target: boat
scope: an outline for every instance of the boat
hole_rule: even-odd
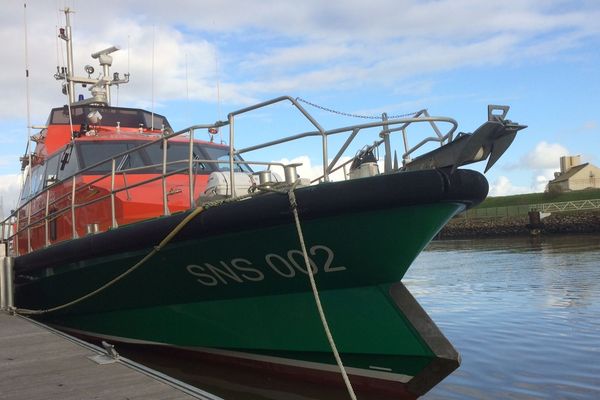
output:
[[[72,35],[67,8],[65,26],[59,33],[67,48],[67,67],[58,68],[55,78],[61,82],[68,104],[52,109],[47,124],[30,138],[35,147],[21,159],[25,180],[17,209],[2,224],[2,240],[14,268],[15,310],[71,334],[113,342],[165,347],[215,362],[228,363],[282,374],[303,381],[331,382],[342,386],[344,375],[357,393],[375,393],[410,400],[425,394],[460,365],[460,356],[401,281],[413,261],[451,218],[483,201],[488,192],[488,182],[482,173],[460,167],[488,159],[486,172],[510,145],[523,125],[507,120],[508,106],[488,106],[487,120],[472,133],[456,133],[458,123],[451,118],[430,116],[427,111],[326,130],[308,111],[304,101],[287,95],[229,112],[227,120],[195,125],[174,132],[166,117],[148,110],[111,106],[111,87],[128,83],[130,76],[111,72],[113,47],[91,54],[102,70],[95,78],[93,66],[85,66],[86,76],[76,76],[73,64]],[[285,102],[310,122],[314,129],[243,148],[236,147],[235,118]],[[318,141],[323,164],[322,175],[313,179],[298,176],[299,164],[253,160],[255,152],[310,139]],[[434,134],[409,147],[410,130],[420,124],[431,128]],[[377,141],[359,142],[366,132],[377,132]],[[228,143],[211,139],[228,129]],[[333,138],[345,138],[337,149],[333,149]],[[87,87],[91,93],[77,95],[78,86]],[[430,144],[437,146],[431,151],[417,154]],[[344,179],[335,181],[331,178],[337,171]],[[440,126],[450,126],[444,134]]]

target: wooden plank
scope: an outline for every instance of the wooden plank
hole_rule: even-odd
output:
[[[162,399],[183,400],[199,398],[186,393],[118,362],[101,365],[88,358],[98,354],[25,319],[0,312],[0,397],[5,400],[71,399],[75,400],[88,399]]]

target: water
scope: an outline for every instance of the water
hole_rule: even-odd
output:
[[[435,242],[417,259],[404,282],[449,339],[461,353],[463,362],[459,369],[425,396],[426,400],[443,399],[599,399],[600,392],[600,236],[562,236],[558,237],[497,239]]]
[[[591,236],[566,236],[449,241],[435,241],[416,260],[404,280],[405,284],[461,354],[462,366],[423,398],[427,400],[450,399],[600,399],[600,236]],[[191,360],[173,364],[169,355],[121,349],[127,355],[171,375],[228,399],[276,399],[280,400],[347,399],[347,394],[335,389],[291,382],[243,371],[205,366]]]

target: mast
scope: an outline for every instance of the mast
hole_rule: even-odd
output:
[[[85,65],[85,71],[88,75],[87,78],[76,76],[74,72],[74,62],[72,42],[72,31],[70,19],[70,14],[74,12],[68,7],[63,10],[66,24],[64,28],[60,28],[58,36],[66,42],[67,64],[67,68],[57,66],[57,73],[53,76],[58,80],[64,80],[63,92],[68,95],[69,105],[95,104],[110,105],[111,100],[110,91],[110,86],[128,83],[130,74],[125,72],[123,80],[119,77],[119,73],[114,73],[111,77],[110,70],[113,60],[110,54],[119,50],[120,46],[113,46],[91,54],[91,57],[98,60],[102,68],[101,76],[96,79],[92,78],[95,69],[90,65]],[[84,87],[91,85],[90,90],[92,97],[85,99],[81,98],[76,102],[75,95],[75,84],[80,84]]]
[[[73,79],[74,77],[73,55],[72,42],[70,16],[71,11],[67,6],[64,10],[66,21],[65,32],[61,31],[61,38],[66,41],[67,65],[67,74],[66,79],[68,83],[68,91],[69,103],[72,104],[75,102],[75,83]]]

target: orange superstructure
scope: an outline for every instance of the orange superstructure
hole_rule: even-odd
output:
[[[204,191],[211,173],[228,169],[251,174],[251,169],[241,162],[232,167],[234,158],[227,155],[233,150],[226,146],[193,139],[193,130],[174,133],[166,118],[156,113],[134,108],[117,107],[111,106],[111,88],[128,83],[130,74],[111,73],[112,55],[120,47],[114,46],[92,53],[91,57],[99,62],[100,70],[97,74],[93,66],[87,64],[83,69],[88,77],[75,74],[70,19],[71,9],[65,8],[66,27],[59,29],[58,37],[66,43],[66,65],[57,67],[54,77],[61,82],[62,92],[68,97],[65,105],[51,110],[46,126],[30,138],[36,144],[33,151],[28,147],[22,161],[24,182],[17,211],[3,223],[3,235],[13,237],[12,248],[21,255],[65,241],[140,221],[168,215],[190,209]],[[221,125],[206,126],[212,135]],[[88,96],[78,91],[79,87],[90,92]]]
[[[35,136],[36,148],[26,162],[30,164],[19,205],[20,209],[15,228],[29,226],[17,235],[17,247],[20,255],[61,241],[135,222],[186,210],[194,206],[195,200],[203,193],[210,173],[220,170],[219,158],[228,154],[229,147],[195,139],[182,135],[174,135],[167,120],[163,116],[142,110],[101,105],[85,105],[52,109],[47,127]]]

